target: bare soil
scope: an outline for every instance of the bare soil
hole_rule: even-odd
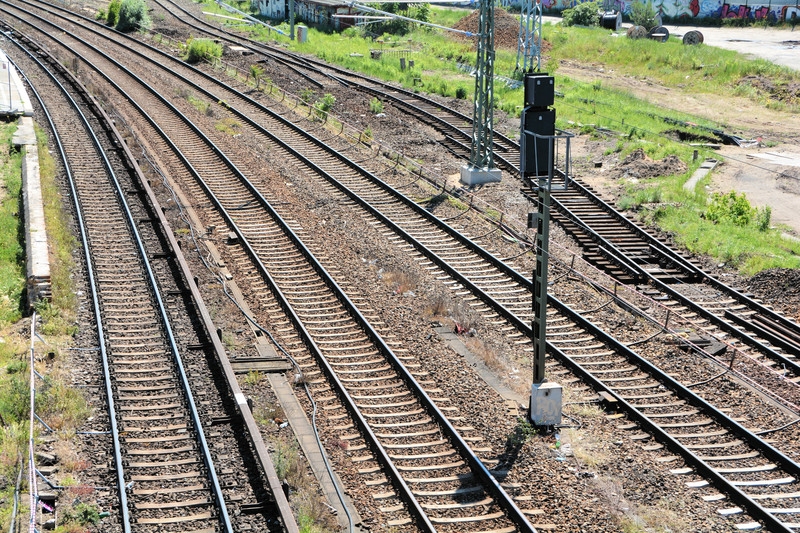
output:
[[[622,75],[598,65],[570,62],[560,63],[558,73],[584,81],[601,80],[604,86],[628,92],[637,97],[665,108],[678,110],[712,120],[726,126],[726,132],[754,142],[744,146],[721,146],[718,151],[721,164],[713,171],[710,190],[716,192],[743,191],[752,204],[757,207],[768,206],[772,207],[772,220],[775,225],[785,226],[790,234],[800,237],[800,218],[795,215],[800,209],[800,121],[800,115],[769,108],[744,98],[726,94],[708,94],[693,92],[690,87],[679,89],[665,87],[652,80]],[[580,176],[601,189],[610,186],[605,176],[599,172]],[[787,101],[793,101],[797,96],[790,96]]]

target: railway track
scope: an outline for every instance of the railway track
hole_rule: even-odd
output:
[[[47,119],[67,175],[84,250],[105,385],[117,480],[121,530],[126,531],[234,531],[225,502],[253,498],[252,490],[263,491],[264,487],[241,482],[249,476],[261,477],[237,461],[218,455],[216,464],[203,428],[218,424],[211,434],[217,446],[248,446],[239,423],[230,423],[231,418],[245,417],[245,425],[254,426],[251,415],[236,413],[228,388],[215,381],[205,360],[225,355],[218,339],[207,336],[213,325],[195,287],[184,284],[191,275],[157,204],[153,207],[139,198],[154,199],[148,185],[144,186],[132,157],[112,123],[78,82],[53,58],[30,42],[15,41],[26,69],[36,80],[34,90]],[[258,466],[276,478],[261,438],[250,435]],[[283,520],[285,531],[298,531],[290,512]],[[188,312],[180,303],[189,294],[197,307]],[[288,509],[278,482],[277,508]],[[264,522],[252,518],[238,521],[238,528],[248,521],[266,529]],[[223,368],[230,382],[233,373]],[[220,465],[227,474],[218,477]],[[216,398],[212,404],[204,398]]]
[[[702,271],[700,267],[647,232],[605,202],[592,190],[578,180],[570,179],[566,190],[552,192],[552,220],[570,234],[582,248],[583,259],[623,283],[638,285],[645,294],[672,307],[675,313],[700,317],[697,326],[705,332],[699,342],[705,344],[709,341],[727,343],[742,356],[773,368],[775,377],[800,380],[800,367],[796,359],[800,352],[800,326],[738,290],[723,283]],[[190,18],[194,25],[215,36],[250,48],[301,73],[305,71],[392,101],[443,133],[446,145],[462,144],[461,148],[451,150],[459,157],[468,158],[471,133],[471,119],[419,94],[309,58],[257,42],[244,40],[201,19],[177,3],[160,0],[159,5],[177,17]],[[514,175],[519,170],[508,161],[519,161],[519,144],[495,132],[495,151],[499,165]],[[522,192],[535,202],[536,196],[529,182]],[[323,85],[309,74],[308,79]]]
[[[615,398],[618,402],[622,400],[626,401],[630,399],[625,397],[621,392],[625,390],[623,385],[613,386],[607,386],[606,382],[612,383],[617,382],[627,382],[643,389],[650,389],[668,386],[672,389],[673,384],[659,375],[660,373],[653,369],[647,369],[647,365],[641,362],[636,362],[640,366],[636,369],[628,369],[624,367],[630,364],[627,364],[621,367],[613,366],[617,364],[617,361],[609,361],[601,359],[595,360],[599,366],[610,366],[603,370],[614,377],[599,381],[601,390],[604,388],[617,396]],[[740,461],[744,460],[757,462],[758,458],[768,458],[780,464],[772,470],[780,469],[786,472],[792,472],[792,462],[788,460],[777,451],[777,454],[770,450],[769,446],[765,447],[763,441],[759,442],[761,439],[756,438],[750,445],[758,455],[749,455],[746,457],[739,457],[746,453],[752,454],[752,451],[733,454],[737,459],[728,459],[732,461]],[[759,508],[758,504],[752,504],[755,499],[746,494],[740,495],[735,488],[738,481],[733,478],[733,483],[726,485],[726,493],[734,494],[738,500],[740,499],[748,512],[756,516],[761,520],[767,521],[774,517],[774,515],[779,513],[762,512]],[[739,469],[739,471],[731,472],[726,471],[730,469],[726,467],[717,467],[716,469],[712,468],[709,472],[704,472],[704,474],[714,478],[714,473],[721,475],[724,479],[724,474],[737,475],[739,474],[751,476],[757,474],[760,470],[752,470],[753,467],[729,467]],[[715,415],[714,423],[719,424],[723,429],[715,430],[704,436],[706,438],[719,437],[719,431],[732,431],[732,427],[738,434],[740,430],[731,420],[724,416],[720,417]],[[610,338],[605,338],[601,332],[595,330],[590,332],[594,336],[595,342],[599,339],[604,345],[591,348],[594,350],[607,351],[612,341]],[[689,427],[707,425],[703,418],[689,418],[691,419],[679,421],[677,428],[685,429]],[[664,404],[648,407],[649,404],[639,405],[640,410],[648,409],[650,408],[664,410],[674,407],[675,402],[688,401],[684,398],[679,398],[672,400]],[[640,423],[646,425],[653,424],[655,428],[661,427],[662,430],[669,427],[668,425],[653,423],[652,420],[660,418],[657,413],[649,415],[642,415]],[[621,347],[614,345],[613,353],[629,355]],[[686,447],[676,446],[681,452],[684,457],[691,457]],[[713,413],[714,409],[706,404],[703,407],[703,416],[708,412]],[[569,330],[569,338],[580,338],[580,334],[573,330]],[[643,367],[653,374],[650,376],[639,375]],[[467,278],[459,278],[464,286],[470,286],[471,284]],[[689,414],[682,414],[679,416],[692,417],[697,416],[700,411]],[[577,358],[567,356],[564,360],[567,364]],[[697,463],[692,466],[701,471],[703,470],[701,463]],[[448,262],[444,261],[439,261],[443,268],[447,269]],[[672,417],[678,416],[675,411],[666,411]],[[600,353],[593,353],[590,357],[600,357]],[[668,434],[659,438],[666,440],[671,436]],[[498,306],[495,301],[495,309],[503,309],[502,305]],[[516,276],[511,272],[506,274],[512,278]],[[761,463],[760,468],[764,469],[767,463]],[[519,327],[524,330],[525,326],[524,321]],[[657,381],[648,383],[647,379],[655,379]],[[723,484],[723,480],[716,480],[715,483]],[[631,406],[633,414],[636,412],[635,406]],[[630,375],[625,375],[626,372],[631,372],[635,372]],[[428,249],[420,245],[418,249]],[[696,404],[697,400],[692,398],[691,401]],[[649,397],[648,401],[652,400],[656,397]],[[783,476],[784,480],[792,476]],[[740,469],[749,468],[750,470],[744,471]],[[524,286],[524,282],[520,281],[520,284]],[[634,359],[636,358],[629,358],[629,362]],[[486,299],[494,301],[491,297]],[[783,493],[784,494],[791,494],[791,492]],[[757,497],[763,494],[756,494]],[[513,312],[508,314],[513,316]],[[584,325],[588,329],[590,326]],[[472,253],[476,253],[474,249]],[[498,268],[503,269],[499,265]],[[481,292],[478,288],[477,292]]]
[[[438,524],[438,530],[517,531],[533,530],[524,516],[455,429],[389,349],[371,329],[346,297],[324,273],[286,223],[272,211],[268,202],[247,185],[247,181],[217,149],[155,93],[147,108],[159,115],[162,126],[170,133],[163,138],[180,139],[181,150],[202,182],[206,194],[228,218],[228,222],[257,263],[268,264],[262,275],[273,284],[287,314],[293,317],[307,344],[314,347],[331,383],[345,383],[336,393],[341,401],[353,395],[353,416],[365,436],[376,433],[368,442],[379,466],[369,466],[370,457],[359,459],[365,462],[364,475],[377,478],[374,485],[390,484],[397,494],[387,494],[384,488],[375,496],[388,499],[385,513],[401,513],[402,517],[388,523],[404,526],[412,515],[420,528],[433,531],[433,523]],[[165,140],[163,148],[174,150]],[[456,504],[454,497],[467,499]],[[365,391],[363,383],[372,383]],[[415,453],[403,454],[411,448]]]
[[[47,87],[48,103],[58,120],[54,131],[65,131],[67,125],[81,124],[80,130],[57,136],[66,158],[87,255],[89,276],[94,282],[97,327],[106,370],[107,391],[112,429],[117,449],[116,460],[123,529],[129,531],[134,525],[141,530],[182,527],[216,530],[221,521],[224,530],[232,531],[227,511],[189,386],[185,379],[183,365],[160,294],[145,248],[126,202],[118,200],[123,192],[116,176],[122,169],[118,162],[116,171],[103,153],[111,147],[101,145],[85,115],[65,98],[56,101],[56,87]],[[88,146],[95,148],[94,157],[79,158]],[[131,492],[126,488],[130,482],[138,486]]]

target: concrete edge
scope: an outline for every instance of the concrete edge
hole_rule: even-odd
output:
[[[46,230],[38,153],[32,118],[23,116],[19,120],[19,127],[12,142],[22,150],[22,189],[24,213],[26,257],[26,278],[28,307],[33,307],[37,302],[50,299],[52,293],[48,238]]]

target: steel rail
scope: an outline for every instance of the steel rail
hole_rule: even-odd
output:
[[[239,228],[234,223],[230,215],[213,195],[210,190],[197,172],[185,157],[158,125],[132,98],[103,73],[98,69],[94,70],[104,77],[108,83],[112,84],[131,104],[135,106],[162,138],[175,152],[206,191],[215,206],[232,227],[243,244],[246,244],[245,248],[250,256],[256,263],[268,283],[280,298],[281,305],[285,312],[301,325],[300,330],[306,343],[317,357],[324,359],[308,333],[302,326],[300,319],[294,312],[286,299],[280,291],[269,273]],[[426,525],[427,531],[435,533],[436,529],[428,519],[426,514],[419,505],[415,498],[388,456],[388,454],[379,443],[376,436],[372,433],[365,419],[359,416],[357,423],[368,430],[367,436],[377,455],[381,456],[392,473],[393,482],[403,496],[407,503],[411,505],[412,510],[416,509],[415,515],[417,519]],[[171,108],[175,114],[199,135],[207,141],[209,145],[226,165],[236,172],[245,183],[249,183],[244,176],[211,141],[206,138],[200,131],[169,102],[144,82],[139,82],[165,105]],[[353,401],[342,387],[339,394],[343,394],[345,399],[349,399],[350,409],[357,409]],[[120,69],[125,69],[122,65],[109,58],[111,62],[116,64]],[[326,372],[333,373],[332,367],[327,366]],[[285,226],[298,241],[297,237],[288,226]],[[341,386],[338,379],[334,382]],[[451,431],[456,433],[455,428],[451,428]],[[444,417],[440,411],[439,416]],[[269,205],[264,198],[265,204]],[[494,481],[498,488],[499,484]],[[373,331],[374,336],[378,334]],[[483,464],[475,458],[478,463]],[[318,267],[323,268],[318,263]],[[520,516],[524,517],[520,511]]]
[[[244,422],[248,429],[247,435],[258,457],[260,465],[266,476],[277,505],[281,511],[281,518],[287,533],[295,533],[299,530],[290,506],[282,488],[281,483],[255,420],[226,354],[225,349],[218,335],[213,334],[216,328],[197,285],[193,274],[179,244],[161,207],[159,202],[148,181],[144,176],[136,159],[127,143],[121,143],[123,149],[138,178],[139,183],[146,193],[167,239],[170,244],[171,251],[180,267],[191,293],[204,325],[207,337],[213,346],[218,362],[224,373],[227,383]],[[118,140],[123,138],[111,119],[101,107],[97,111],[103,116],[109,128]],[[40,49],[40,53],[50,56],[52,61],[57,61],[48,51]]]
[[[734,297],[738,302],[758,311],[784,327],[800,336],[800,325],[775,312],[704,272],[693,265],[604,201],[578,181],[569,180],[577,189],[594,203],[613,215],[616,220],[635,232],[650,244],[651,249],[692,276],[697,276],[714,287],[724,291]],[[251,49],[270,51],[276,59],[280,55],[296,58],[297,61],[336,71],[343,72],[349,76],[361,78],[377,85],[381,85],[390,91],[395,91],[423,101],[427,104],[439,108],[443,107],[434,101],[378,80],[373,80],[357,73],[354,73],[280,49],[275,49],[267,45],[243,38],[209,24],[171,0],[166,0],[192,19],[215,32],[226,36],[234,42],[241,44],[243,39],[251,45]],[[602,237],[592,232],[599,239],[622,257],[627,256]],[[453,116],[466,121],[471,121],[470,117],[448,109]],[[505,137],[501,139],[513,148],[520,146],[514,141]],[[718,326],[725,327],[727,332],[739,334],[738,330],[727,324]],[[365,88],[368,92],[395,99],[395,98],[370,88]],[[442,124],[460,131],[457,127],[440,118]],[[554,197],[553,201],[568,212],[569,210]],[[632,271],[638,275],[642,273],[641,269],[633,268]],[[627,260],[617,260],[631,268]],[[786,362],[787,366],[795,366],[796,363]],[[422,110],[431,118],[438,118]],[[575,220],[580,221],[580,217],[575,216]],[[334,76],[328,75],[334,79],[341,79]],[[341,80],[349,85],[353,83]],[[651,275],[647,277],[656,281]],[[507,148],[500,151],[506,152]]]
[[[468,462],[490,493],[494,494],[498,504],[508,513],[510,519],[523,531],[535,532],[523,514],[447,419],[382,339],[316,259],[267,201],[225,155],[222,151],[206,138],[208,145],[226,165],[234,171],[262,203],[281,224],[288,235],[311,261],[315,269],[327,277],[326,283],[337,292],[341,302],[347,306],[371,337],[376,338],[380,349],[390,356],[390,360],[406,382],[412,385],[419,398],[456,445],[459,452]],[[119,87],[102,72],[95,70],[101,75],[134,105],[176,152],[206,191],[212,201],[234,230],[241,241],[247,244],[246,249],[282,301],[282,307],[295,321],[300,321],[259,259],[242,232],[199,175],[149,115]],[[372,438],[375,450],[395,474],[395,484],[399,485],[400,491],[417,509],[417,519],[430,525],[428,531],[436,531],[395,467],[362,416],[358,414],[357,422],[366,430],[366,434]],[[166,106],[170,107],[197,135],[206,137],[167,100],[142,81],[138,81]],[[327,364],[305,328],[300,327],[304,340],[321,359],[327,372],[335,378],[335,373]],[[348,393],[342,388],[339,392],[350,405],[350,409],[358,410]],[[111,59],[106,58],[121,69],[125,67]],[[337,377],[334,381],[341,387]]]
[[[156,301],[158,310],[180,378],[185,399],[189,407],[191,418],[195,428],[197,438],[213,489],[213,494],[217,502],[220,522],[225,531],[232,533],[233,529],[208,445],[202,426],[202,422],[192,394],[190,385],[164,303],[141,236],[135,224],[134,218],[116,175],[109,160],[83,112],[69,93],[47,67],[38,62],[42,68],[58,86],[73,106],[80,117],[99,154],[111,180],[124,214],[147,276],[153,296]],[[110,387],[111,380],[109,364],[102,341],[103,363],[109,402],[113,402]],[[111,426],[115,436],[115,456],[119,470],[123,466],[119,452],[118,428],[114,417],[109,417],[114,421]],[[70,185],[75,204],[76,212],[81,213],[81,207],[71,172],[69,173]],[[87,260],[87,264],[91,262],[83,219],[81,215],[81,233]],[[93,284],[93,296],[96,313],[99,313],[99,301],[97,293],[97,286]],[[124,477],[119,481],[121,488],[121,504],[126,503]],[[69,162],[62,150],[61,154],[66,168]],[[130,521],[128,516],[126,532],[130,527]],[[102,330],[102,322],[98,321],[99,330]],[[59,142],[59,149],[63,150],[63,145]],[[57,130],[53,129],[53,133],[57,135]],[[73,76],[68,71],[65,75]],[[96,314],[96,318],[103,319]]]
[[[122,517],[123,531],[127,533],[131,531],[130,517],[128,508],[122,459],[120,453],[120,445],[116,411],[114,403],[108,356],[106,348],[102,314],[100,308],[98,283],[94,273],[88,241],[88,237],[79,199],[66,153],[52,118],[43,100],[23,71],[17,67],[18,70],[25,79],[43,111],[53,135],[53,140],[63,163],[73,202],[78,230],[80,234],[84,257],[86,258],[86,264],[88,283],[91,295],[95,322],[97,326],[97,331],[104,376],[105,389],[108,406],[114,452],[114,457],[120,501],[120,510]],[[12,37],[8,36],[9,40],[30,57],[38,62],[44,71],[50,73],[34,55],[28,53],[26,49]],[[53,78],[57,84],[58,79]]]
[[[346,86],[353,87],[364,92],[389,99],[400,106],[412,109],[427,118],[429,124],[441,126],[442,131],[455,130],[466,139],[470,140],[471,136],[443,118],[401,98],[364,85],[354,83],[334,74],[322,71],[325,70],[337,72],[344,76],[361,79],[366,83],[377,85],[388,91],[393,91],[421,102],[471,124],[472,119],[466,115],[446,108],[434,100],[400,87],[393,86],[381,80],[374,79],[285,50],[254,41],[209,24],[171,0],[166,1],[198,23],[205,27],[205,31],[253,51],[263,53],[305,77],[297,68],[289,64],[289,60],[294,60],[307,68],[312,67],[318,70],[321,74]],[[494,132],[495,158],[509,172],[518,172],[518,167],[496,152],[506,153],[518,146],[513,140],[498,132]],[[457,143],[469,154],[469,145],[452,138]]]
[[[758,509],[762,509],[756,504],[748,499],[743,505],[748,508],[753,508],[756,512],[752,513],[755,515],[762,516],[760,515],[764,513],[759,513]],[[597,383],[600,388],[606,388],[604,387],[606,386],[602,385],[602,381],[596,380],[590,380],[593,382]],[[520,327],[524,330],[528,330],[528,329],[525,324],[520,324]],[[769,521],[771,516],[768,512],[767,514],[767,518],[761,518],[765,520],[765,521]],[[702,406],[707,406],[708,404],[703,401],[704,400],[698,398],[699,401],[702,402]],[[727,419],[726,415],[721,415],[723,420]],[[760,444],[765,444],[759,439],[756,441]],[[783,464],[788,464],[783,460],[778,460]],[[728,487],[727,483],[723,483],[723,486]],[[639,416],[645,417],[640,412]],[[568,359],[568,357],[562,354],[562,356]],[[684,452],[691,453],[684,449],[683,450]],[[734,422],[730,421],[732,423],[736,425],[739,425]],[[710,407],[712,411],[714,408],[710,406],[707,407]],[[551,301],[555,300],[551,296]],[[555,351],[556,351],[553,347],[549,347]],[[661,373],[656,370],[657,374]],[[781,453],[776,451],[778,450],[774,451],[779,454]],[[752,505],[755,505],[755,508],[752,507]],[[591,374],[585,373],[589,376]],[[688,392],[692,395],[694,393]],[[676,384],[679,386],[680,388],[680,384]],[[785,459],[785,457],[782,457],[782,459]],[[702,469],[699,466],[698,469]],[[744,496],[746,498],[747,498],[745,494]],[[791,464],[791,461],[788,463]],[[580,368],[579,366],[578,364],[578,368]],[[652,422],[649,423],[652,424]],[[779,459],[774,459],[777,460]],[[709,476],[712,477],[714,476]]]
[[[793,357],[779,353],[770,346],[742,330],[746,329],[755,332],[773,344],[780,345],[788,351],[797,354],[800,347],[788,343],[766,330],[727,311],[722,316],[707,309],[665,282],[637,266],[632,266],[625,253],[582,222],[582,220],[553,196],[553,203],[572,220],[581,225],[583,230],[596,242],[608,243],[609,251],[604,255],[615,262],[622,268],[626,269],[640,281],[644,280],[677,302],[695,312],[723,331],[737,338],[750,347],[756,349],[769,358],[783,365],[800,377],[800,363]],[[735,301],[759,312],[778,323],[796,335],[800,337],[800,326],[708,275],[677,254],[615,210],[606,204],[611,213],[646,242],[655,253],[691,276],[733,297]],[[599,198],[581,184],[573,180],[568,181],[592,198],[593,203],[604,203]]]
[[[800,324],[790,320],[728,285],[713,277],[693,265],[662,242],[619,212],[612,206],[605,202],[579,181],[570,180],[579,191],[604,210],[613,216],[616,220],[635,233],[649,244],[653,250],[666,259],[698,277],[710,285],[731,295],[737,302],[748,306],[794,332],[800,336]]]

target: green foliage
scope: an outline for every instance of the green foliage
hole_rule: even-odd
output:
[[[656,26],[656,12],[653,6],[652,0],[648,0],[645,2],[642,0],[638,0],[631,5],[630,17],[633,24],[638,26],[642,26],[648,29],[650,29]]]
[[[201,99],[189,93],[186,100],[196,109],[200,112],[208,116],[213,115],[213,110],[211,106],[211,103]]]
[[[264,73],[264,68],[259,65],[251,65],[250,67],[249,74],[254,80],[256,84],[256,88],[258,89],[260,84],[261,79]]]
[[[463,87],[457,87],[455,95],[457,99],[466,99],[467,97],[467,89]]]
[[[508,444],[514,447],[518,447],[528,441],[533,436],[537,434],[536,428],[532,425],[530,421],[523,417],[517,419],[517,425],[512,434],[508,436]]]
[[[426,3],[416,5],[415,9],[412,14],[414,19],[427,23],[431,21],[431,11],[430,4]]]
[[[378,114],[383,113],[384,109],[383,103],[377,97],[373,97],[369,104],[370,110],[373,114]]]
[[[52,295],[49,302],[37,305],[37,312],[42,318],[43,324],[40,331],[46,335],[72,335],[77,331],[74,321],[77,311],[77,298],[73,280],[73,269],[74,265],[72,253],[77,247],[77,241],[71,230],[69,213],[65,209],[63,199],[56,183],[57,171],[55,162],[48,149],[48,139],[44,131],[37,127],[36,132],[39,155],[39,168],[45,219],[51,254],[51,285]]]
[[[579,4],[572,8],[564,10],[562,14],[562,24],[565,26],[572,26],[576,25],[587,26],[599,26],[599,5],[597,1],[588,1]]]
[[[381,35],[385,34],[396,35],[406,35],[412,28],[412,23],[406,20],[395,18],[391,18],[373,24],[370,29],[374,34]],[[377,5],[377,9],[411,19],[410,4],[386,3]]]
[[[304,88],[299,95],[300,100],[304,103],[309,104],[311,103],[314,97],[314,93],[312,89],[308,88]]]
[[[762,232],[766,232],[770,228],[771,216],[771,206],[765,206],[761,208],[758,208],[756,213],[755,220],[755,224],[757,229]]]
[[[16,129],[16,123],[4,124],[0,127],[0,144],[3,148],[0,152],[0,210],[0,324],[15,322],[21,315],[25,287],[24,252],[21,239],[22,231],[22,218],[19,212],[21,204],[21,155],[19,151],[9,149],[11,137]]]
[[[186,61],[190,63],[196,63],[202,61],[206,61],[213,62],[221,57],[222,53],[222,46],[210,39],[202,38],[191,39],[187,45]]]
[[[215,124],[215,129],[220,132],[233,136],[241,134],[241,123],[233,117],[226,117],[219,120]],[[235,344],[232,336],[227,338],[231,346]],[[226,341],[225,332],[223,335],[223,341]]]
[[[292,478],[297,475],[302,469],[299,463],[299,450],[295,444],[286,442],[283,440],[273,441],[273,450],[272,457],[278,479],[286,479],[292,485]]]
[[[110,4],[109,4],[105,19],[107,25],[112,26],[116,26],[118,22],[121,5],[121,0],[111,0]]]
[[[751,206],[744,193],[738,195],[734,190],[727,194],[716,193],[712,196],[711,201],[704,214],[705,218],[715,223],[723,221],[731,222],[735,225],[740,226],[745,226],[749,224],[754,214],[754,210]]]
[[[4,423],[22,423],[28,418],[30,391],[29,393],[27,363],[20,360],[9,362],[5,370],[5,375],[0,383],[0,416]]]
[[[315,109],[317,118],[321,121],[327,121],[328,115],[332,108],[336,100],[334,96],[330,93],[326,93],[322,98],[318,99],[314,105]]]
[[[100,512],[96,505],[83,502],[80,502],[75,505],[67,509],[62,518],[63,521],[77,524],[81,526],[97,525],[100,521]]]
[[[119,12],[119,16],[116,29],[122,32],[143,31],[149,29],[151,25],[151,21],[148,14],[147,6],[144,0],[122,0]]]

